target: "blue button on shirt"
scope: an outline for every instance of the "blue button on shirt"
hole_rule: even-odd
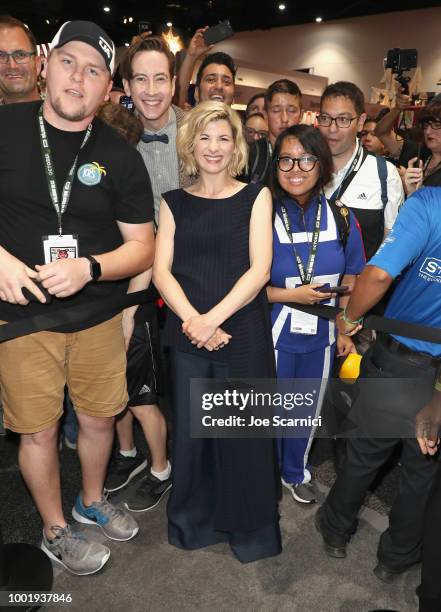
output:
[[[391,318],[433,327],[441,327],[441,187],[427,187],[419,190],[405,202],[390,233],[369,264],[381,268],[394,278],[403,273],[385,311],[385,316]],[[441,356],[441,345],[394,335],[399,342],[416,351],[426,353],[437,357]]]

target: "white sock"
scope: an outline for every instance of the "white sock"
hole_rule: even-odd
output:
[[[152,469],[150,470],[152,475],[156,477],[158,479],[162,481],[163,481],[169,478],[171,473],[171,465],[169,461],[167,461],[167,468],[161,472],[157,472]]]
[[[119,450],[119,452],[122,456],[130,458],[135,458],[137,455],[137,450],[136,446],[132,449],[127,451]]]

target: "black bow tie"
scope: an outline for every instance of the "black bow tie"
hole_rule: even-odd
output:
[[[168,145],[169,142],[169,138],[167,134],[152,134],[142,133],[141,138],[142,142],[147,143],[158,141]]]

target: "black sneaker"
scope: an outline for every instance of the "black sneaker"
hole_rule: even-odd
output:
[[[282,477],[282,485],[288,489],[296,502],[303,504],[311,504],[316,503],[317,499],[315,488],[312,483],[293,484],[286,482]]]
[[[157,478],[149,472],[140,482],[140,485],[130,494],[125,502],[126,508],[134,512],[143,512],[152,509],[158,505],[162,498],[172,485],[171,477],[162,481]]]
[[[118,452],[112,457],[108,470],[103,492],[108,493],[118,491],[124,487],[138,474],[147,467],[147,460],[139,451],[136,457],[125,457]]]

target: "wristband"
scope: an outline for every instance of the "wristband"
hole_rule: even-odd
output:
[[[363,320],[363,317],[361,317],[355,321],[350,320],[347,316],[346,313],[346,306],[341,314],[341,317],[346,324],[354,326],[361,324]]]

